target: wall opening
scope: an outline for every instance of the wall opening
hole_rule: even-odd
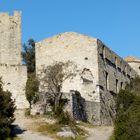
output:
[[[123,82],[121,82],[121,89],[123,89]]]
[[[126,64],[124,69],[126,76],[127,74],[127,67]]]
[[[103,58],[105,58],[105,48],[104,44],[102,48]]]
[[[108,72],[105,73],[106,83],[106,89],[109,90],[109,77]]]
[[[88,57],[83,58],[86,60],[88,60]]]
[[[116,93],[120,92],[119,91],[118,84],[118,79],[116,79]]]
[[[118,67],[117,62],[117,57],[115,57],[115,63],[116,69]]]

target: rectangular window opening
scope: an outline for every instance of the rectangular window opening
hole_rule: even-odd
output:
[[[116,79],[116,93],[120,92],[119,91],[118,86],[118,79]]]
[[[106,89],[109,90],[109,76],[107,71],[106,74]]]
[[[115,57],[115,63],[116,69],[118,67],[117,62],[117,57]]]
[[[123,82],[121,82],[121,89],[123,89]]]

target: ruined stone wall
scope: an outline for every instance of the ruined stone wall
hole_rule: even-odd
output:
[[[28,103],[25,96],[25,89],[27,78],[27,67],[22,65],[21,48],[21,16],[20,12],[14,12],[14,14],[15,15],[11,16],[7,13],[0,13],[0,77],[2,78],[3,86],[4,90],[7,90],[11,92],[12,94],[12,98],[15,99],[17,108],[26,108],[28,107]]]
[[[73,114],[75,118],[79,118],[84,119],[82,115],[79,108],[84,103],[83,111],[84,109],[84,116],[86,116],[88,121],[96,125],[108,125],[112,124],[112,119],[115,115],[115,103],[114,99],[120,89],[124,89],[127,83],[129,83],[131,78],[135,77],[137,73],[132,69],[128,63],[127,63],[115,53],[105,46],[102,42],[97,39],[76,33],[70,33],[64,33],[42,41],[36,44],[36,72],[38,77],[40,81],[40,92],[45,92],[45,84],[42,79],[43,75],[43,69],[57,61],[58,62],[64,62],[71,61],[77,65],[77,72],[76,76],[72,79],[66,81],[63,85],[63,91],[65,94],[71,91],[75,92],[80,94],[80,101],[78,101],[74,93],[70,98],[69,108],[73,109]]]
[[[81,35],[77,33],[64,33],[45,40],[36,44],[36,72],[39,78],[41,77],[42,71],[43,68],[53,64],[55,62],[66,62],[70,60],[72,62],[77,65],[78,74],[77,75],[69,84],[65,83],[64,84],[63,89],[65,92],[69,92],[69,91],[74,89],[79,91],[82,95],[83,96],[90,101],[96,100],[96,97],[94,100],[93,94],[93,90],[95,93],[96,89],[96,86],[98,82],[98,74],[97,57],[93,57],[97,55],[96,39]],[[85,88],[85,86],[81,87],[81,84],[86,84],[86,78],[86,74],[90,77],[89,84],[92,84],[92,93],[85,93],[87,92]],[[87,88],[88,91],[91,88]]]
[[[37,75],[41,82],[40,83],[40,92],[44,92],[44,85],[45,85],[41,79],[43,76],[43,68],[53,64],[55,62],[65,62],[70,61],[77,65],[77,73],[75,77],[74,76],[72,80],[68,80],[63,83],[63,92],[68,93],[72,90],[78,91],[81,95],[82,99],[83,98],[89,103],[87,109],[88,121],[92,122],[93,115],[96,114],[95,121],[99,120],[99,116],[100,117],[96,108],[100,108],[100,98],[98,90],[98,73],[97,52],[97,40],[94,38],[83,35],[77,33],[69,32],[71,33],[66,33],[60,34],[51,38],[49,38],[40,42],[36,43],[36,71]],[[95,102],[94,105],[95,107],[97,102],[97,107],[92,108],[94,107],[90,103],[91,102]]]
[[[128,62],[128,63],[137,73],[139,77],[140,75],[140,60],[138,60],[136,61]]]
[[[111,124],[112,122],[112,118],[114,117],[115,113],[115,104],[114,99],[116,95],[120,90],[125,88],[126,84],[130,82],[131,78],[134,78],[137,74],[126,62],[115,53],[107,47],[100,41],[98,40],[98,55],[99,73],[99,82],[100,94],[101,116],[101,124]]]

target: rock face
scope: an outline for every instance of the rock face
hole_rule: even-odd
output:
[[[62,90],[69,99],[69,106],[67,108],[75,118],[82,120],[84,116],[88,121],[96,125],[108,125],[112,124],[112,119],[115,114],[115,105],[114,98],[119,91],[119,90],[124,88],[127,82],[129,82],[131,78],[134,78],[137,74],[124,60],[111,50],[107,47],[98,39],[73,32],[66,32],[44,40],[40,42],[36,43],[36,70],[37,76],[40,81],[40,85],[39,89],[41,93],[46,93],[47,89],[43,80],[44,75],[43,71],[47,66],[51,65],[55,62],[65,62],[70,61],[76,64],[77,68],[76,72],[76,76],[64,82],[63,85]],[[83,110],[84,114],[81,114],[80,110]],[[77,97],[77,92],[79,94]]]
[[[8,13],[0,13],[0,77],[2,77],[3,86],[4,90],[9,90],[12,94],[12,98],[15,99],[17,108],[24,108],[28,107],[28,103],[25,96],[25,89],[27,78],[27,70],[26,66],[22,65],[22,61],[21,52],[22,48],[21,47],[21,16],[20,12],[14,12],[14,14],[13,16],[9,16]]]

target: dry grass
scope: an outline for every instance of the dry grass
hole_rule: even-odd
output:
[[[97,127],[92,124],[85,122],[81,122],[77,125],[88,128],[94,128]]]
[[[50,124],[44,123],[46,124],[43,123],[41,124],[40,124],[37,130],[37,131],[42,133],[42,134],[51,136],[51,137],[56,139],[59,140],[74,140],[73,138],[69,137],[70,138],[59,137],[55,134],[60,131],[62,127],[63,127],[65,126],[57,123],[55,124]],[[71,129],[75,132],[76,132],[76,136],[75,140],[81,140],[85,140],[85,134],[86,134],[85,130],[84,130],[77,126],[75,126]]]

